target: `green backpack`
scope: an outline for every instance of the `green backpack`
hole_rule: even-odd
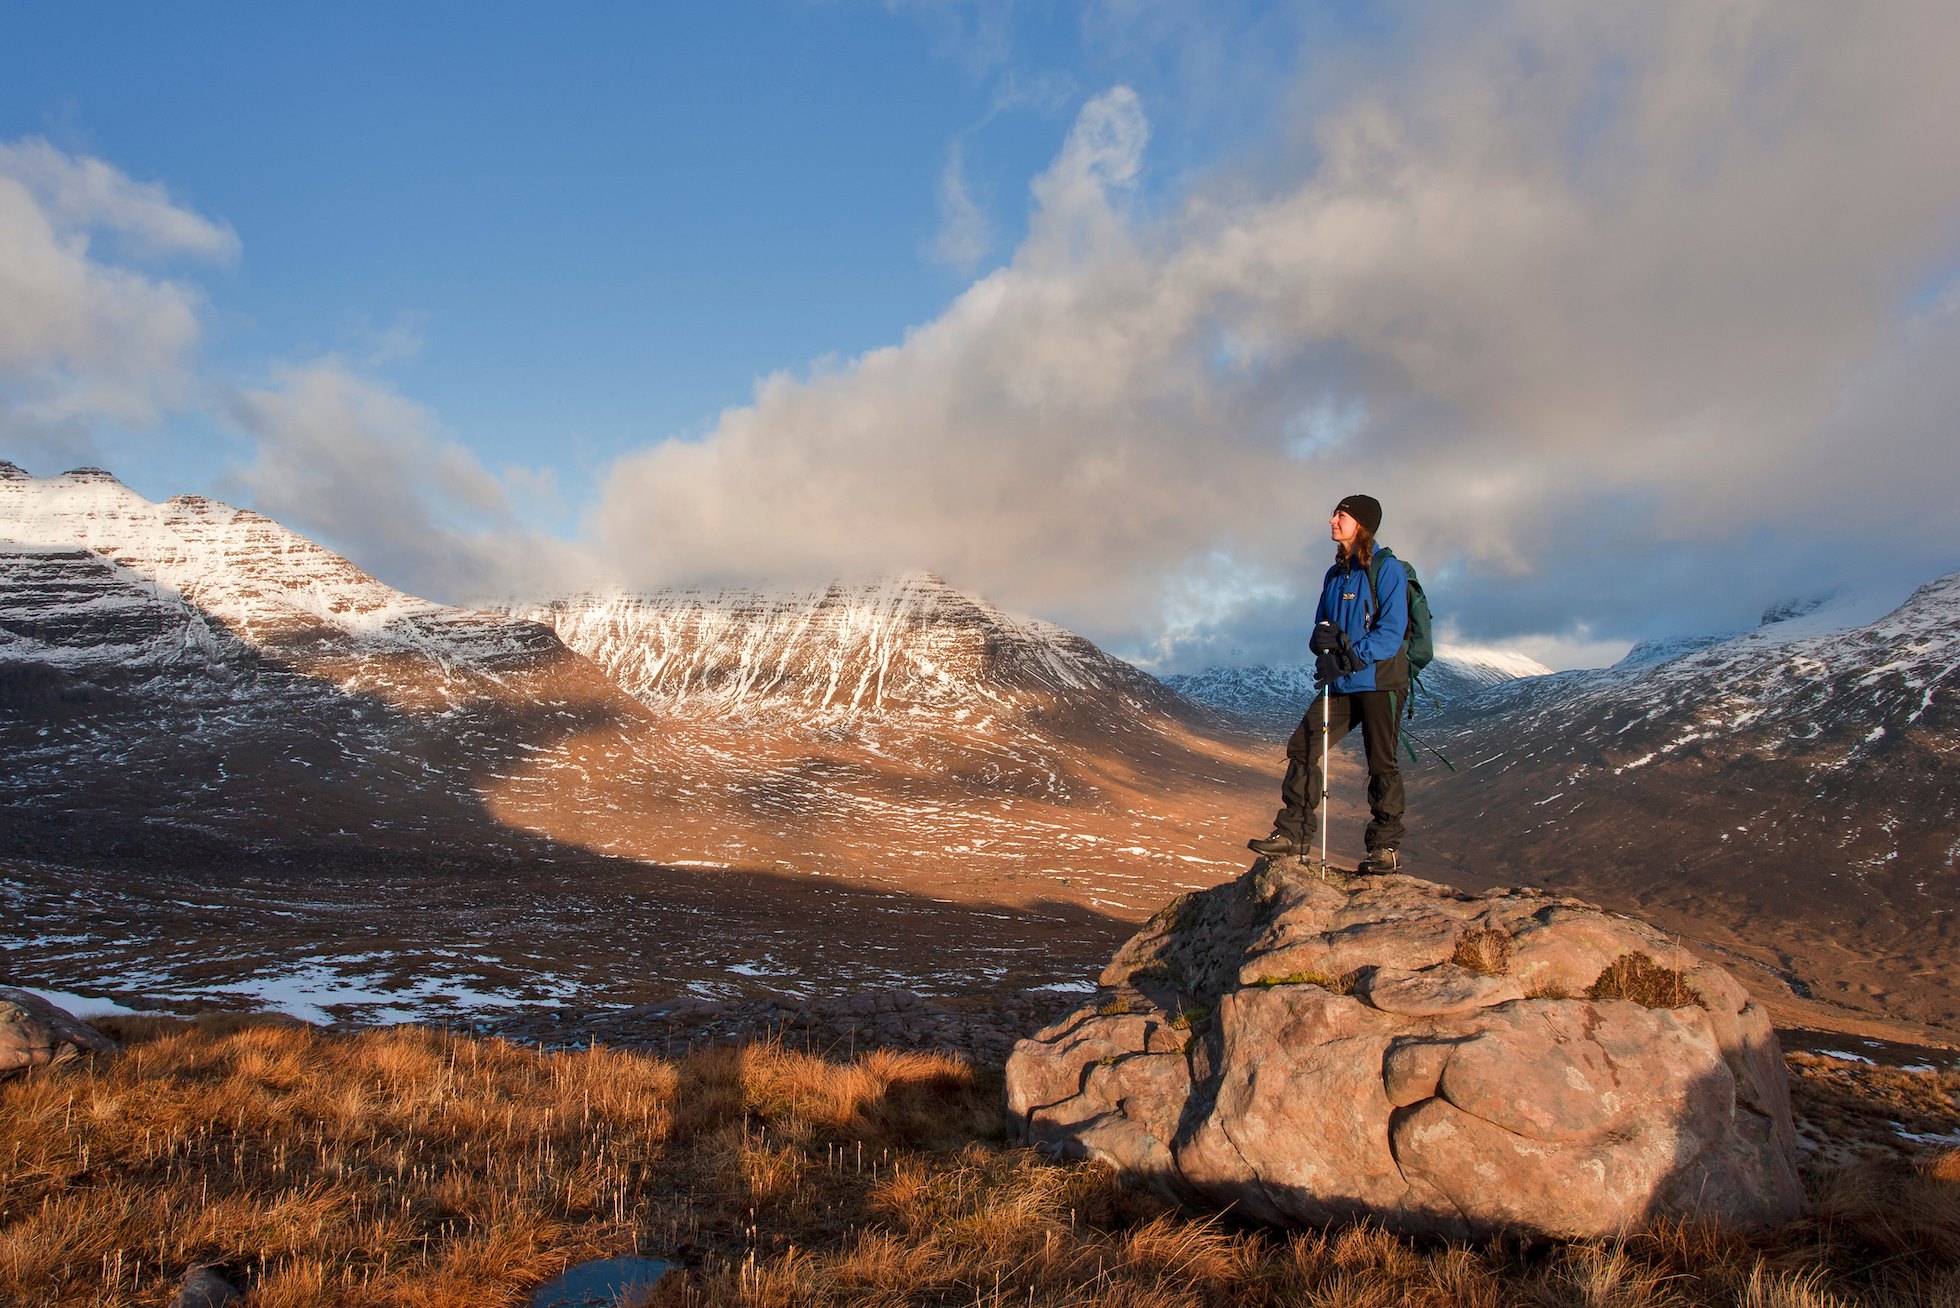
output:
[[[1424,590],[1414,567],[1405,560],[1400,560],[1407,576],[1408,622],[1403,649],[1407,656],[1412,679],[1434,660],[1433,621]],[[1382,547],[1374,551],[1367,573],[1371,603],[1370,621],[1378,607],[1379,571],[1385,559],[1395,557],[1389,549]]]

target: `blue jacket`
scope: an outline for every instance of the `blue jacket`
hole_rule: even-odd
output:
[[[1327,571],[1314,622],[1330,621],[1347,634],[1354,648],[1370,665],[1333,682],[1332,693],[1345,694],[1383,689],[1405,690],[1408,685],[1407,664],[1398,659],[1408,628],[1407,570],[1391,554],[1380,562],[1376,594],[1371,594],[1366,568],[1337,564]],[[1379,611],[1371,613],[1371,601],[1378,601]],[[1384,667],[1383,663],[1396,659],[1394,666]]]

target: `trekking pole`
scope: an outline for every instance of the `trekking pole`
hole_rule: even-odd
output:
[[[1327,812],[1328,794],[1328,742],[1330,726],[1331,681],[1322,690],[1323,711],[1322,756],[1322,784],[1319,809],[1321,844],[1320,875],[1322,880],[1326,880],[1328,863],[1328,816]]]

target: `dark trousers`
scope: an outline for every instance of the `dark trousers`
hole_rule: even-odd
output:
[[[1399,727],[1397,707],[1406,692],[1375,691],[1332,695],[1327,706],[1329,747],[1339,743],[1358,721],[1362,729],[1369,776],[1367,795],[1372,817],[1365,831],[1365,849],[1399,848],[1404,833],[1405,791],[1398,765]],[[1288,767],[1282,784],[1283,806],[1275,817],[1275,830],[1305,849],[1315,834],[1315,816],[1322,790],[1322,698],[1315,698],[1287,744]]]

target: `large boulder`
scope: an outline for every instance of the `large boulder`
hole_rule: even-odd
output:
[[[85,1052],[118,1048],[113,1040],[74,1018],[70,1013],[27,991],[0,985],[0,1080],[8,1079],[35,1067],[61,1062]]]
[[[1023,1139],[1069,1156],[1101,1158],[1189,1206],[1222,1207],[1278,1225],[1311,1225],[1364,1216],[1400,1232],[1459,1238],[1507,1233],[1565,1237],[1610,1235],[1662,1215],[1696,1215],[1745,1225],[1793,1219],[1801,1201],[1786,1073],[1768,1017],[1732,977],[1646,924],[1579,901],[1524,889],[1470,895],[1410,876],[1324,880],[1296,865],[1261,862],[1235,882],[1175,900],[1116,953],[1093,1000],[1016,1046],[1006,1069],[1010,1123]]]

